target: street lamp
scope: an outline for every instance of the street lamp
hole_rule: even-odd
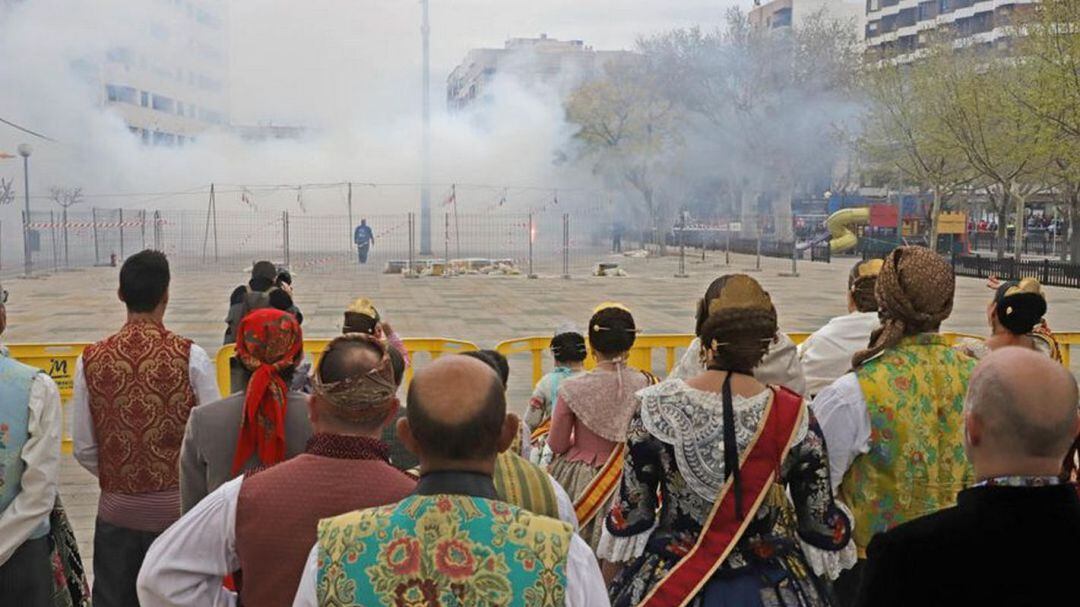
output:
[[[24,235],[24,273],[28,278],[31,274],[31,250],[29,237],[30,211],[29,180],[28,166],[29,158],[32,152],[32,147],[28,144],[24,143],[17,146],[17,151],[24,161]]]

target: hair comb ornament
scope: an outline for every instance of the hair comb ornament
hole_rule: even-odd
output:
[[[736,274],[727,279],[718,296],[709,303],[708,310],[710,315],[729,309],[752,309],[771,310],[773,306],[770,297],[755,280],[745,274]]]
[[[1036,278],[1030,277],[1025,277],[1019,281],[1016,285],[1010,287],[1006,290],[1004,295],[1007,297],[1013,295],[1024,293],[1029,293],[1043,296],[1041,284]]]
[[[858,277],[874,277],[879,275],[884,264],[883,259],[871,259],[859,265],[858,270]]]

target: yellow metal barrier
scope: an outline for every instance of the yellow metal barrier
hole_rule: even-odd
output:
[[[89,343],[47,343],[45,344],[11,344],[7,346],[11,357],[21,362],[46,372],[57,384],[63,405],[63,451],[70,454],[72,447],[67,404],[72,396],[77,360]]]
[[[651,372],[653,368],[653,351],[662,349],[665,355],[664,364],[665,374],[673,369],[677,361],[678,350],[687,347],[693,339],[693,334],[645,334],[638,336],[629,355],[628,364],[633,367]],[[521,353],[530,353],[532,368],[532,384],[538,382],[543,375],[543,365],[544,355],[550,344],[551,337],[534,336],[503,341],[496,345],[495,350],[508,357]],[[590,370],[595,364],[591,356],[586,358],[585,367]]]
[[[417,353],[428,353],[432,359],[438,358],[441,354],[451,354],[480,349],[476,345],[468,341],[444,338],[404,338],[403,342],[410,358],[414,358]],[[235,346],[231,344],[218,349],[215,359],[216,371],[219,390],[223,396],[228,396],[230,387],[230,361],[233,357],[235,352]],[[330,338],[304,339],[304,352],[311,356],[313,364],[317,364],[325,347],[331,340]],[[405,383],[411,380],[414,366],[410,365],[406,370]]]

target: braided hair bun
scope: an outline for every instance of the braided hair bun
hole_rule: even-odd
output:
[[[777,313],[768,295],[755,280],[745,275],[728,275],[713,283],[716,288],[714,298],[703,306],[709,312],[700,324],[699,334],[703,350],[708,351],[707,364],[708,368],[727,370],[750,374],[765,356],[778,330]]]
[[[1047,303],[1041,289],[1041,284],[1035,278],[1025,278],[1018,282],[1010,281],[1000,286],[995,294],[995,313],[998,320],[1005,329],[1016,335],[1024,335],[1031,332],[1042,320],[1047,310]]]
[[[607,356],[614,356],[630,351],[636,339],[636,327],[634,319],[631,313],[623,307],[609,306],[596,310],[589,322],[588,333],[589,343],[594,351]]]

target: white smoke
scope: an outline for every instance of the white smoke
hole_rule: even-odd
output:
[[[205,204],[208,183],[224,184],[218,208],[242,210],[241,184],[311,184],[349,181],[385,184],[417,184],[420,180],[420,4],[395,0],[246,0],[229,3],[230,116],[235,124],[273,123],[311,127],[310,135],[301,141],[245,142],[228,133],[206,134],[195,145],[173,148],[142,146],[117,115],[102,108],[103,84],[98,71],[109,48],[139,44],[147,23],[175,18],[176,6],[169,0],[0,0],[0,116],[55,139],[47,142],[0,124],[0,152],[14,153],[19,142],[32,143],[31,190],[33,210],[60,210],[47,198],[50,187],[81,187],[87,194],[85,207],[200,208]],[[571,133],[555,96],[538,96],[509,82],[497,82],[494,104],[481,122],[468,114],[448,114],[444,106],[446,77],[471,47],[500,47],[507,37],[531,37],[547,31],[553,38],[582,39],[598,49],[630,49],[636,36],[652,31],[718,19],[722,8],[702,0],[657,4],[647,0],[537,3],[525,0],[440,2],[432,1],[432,47],[433,181],[438,184],[467,183],[498,186],[579,187],[594,185],[590,177],[553,164],[554,155]],[[417,208],[419,188],[402,185],[364,189],[362,202],[371,213]],[[304,192],[305,207],[312,212],[340,212],[343,200],[340,188]],[[295,191],[253,193],[259,208],[296,208]],[[19,205],[0,207],[5,249],[18,237]],[[0,159],[0,175],[22,190],[21,161]],[[494,195],[459,190],[459,202],[464,206]],[[445,188],[433,187],[434,205]],[[157,195],[195,190],[189,195]]]

